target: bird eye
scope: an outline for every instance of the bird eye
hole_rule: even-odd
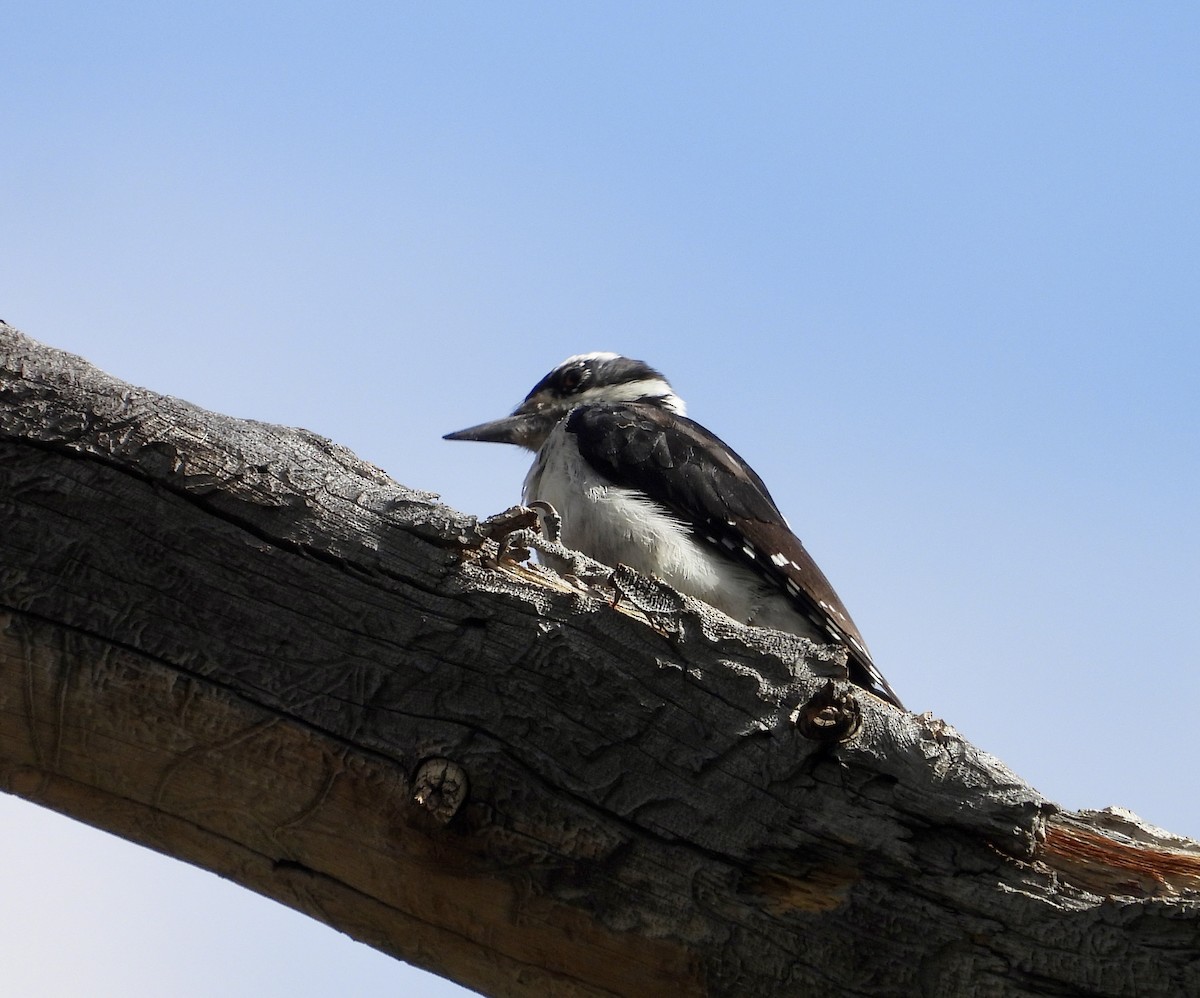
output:
[[[582,368],[575,367],[569,369],[562,374],[560,381],[561,389],[564,394],[569,394],[578,390],[584,381],[584,372]]]

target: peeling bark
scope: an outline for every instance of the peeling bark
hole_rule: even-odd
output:
[[[837,649],[737,625],[702,605],[622,569],[617,588],[584,585],[498,556],[497,541],[521,519],[481,523],[401,485],[339,446],[308,432],[224,417],[124,383],[0,325],[0,787],[236,881],[399,957],[492,995],[1200,995],[1200,847],[1114,811],[1066,814],[940,720],[900,712],[849,685]]]

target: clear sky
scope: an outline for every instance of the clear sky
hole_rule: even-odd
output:
[[[701,420],[752,462],[855,616],[885,674],[910,707],[942,717],[1069,808],[1122,805],[1171,830],[1200,838],[1200,800],[1191,777],[1198,751],[1200,576],[1200,6],[1189,3],[472,3],[44,2],[0,6],[4,82],[0,87],[0,316],[36,338],[81,354],[114,375],[224,412],[313,429],[461,509],[486,516],[516,501],[528,459],[515,449],[442,442],[441,433],[503,414],[557,361],[575,352],[610,348],[660,366]],[[461,992],[217,878],[0,796],[0,958],[7,994],[26,996],[440,996]]]

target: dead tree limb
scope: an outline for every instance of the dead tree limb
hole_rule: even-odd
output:
[[[940,720],[901,713],[848,686],[836,650],[741,626],[652,582],[621,572],[616,596],[496,557],[498,523],[482,524],[400,485],[342,448],[308,432],[233,419],[128,385],[0,325],[0,787],[237,881],[401,958],[493,995],[1200,995],[1200,847],[1111,812],[1065,814]]]

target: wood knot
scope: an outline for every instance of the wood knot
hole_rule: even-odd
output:
[[[847,690],[839,691],[832,679],[808,701],[795,709],[793,719],[802,735],[810,739],[823,742],[840,742],[848,740],[859,731],[862,721],[860,709],[852,693]]]
[[[453,818],[467,797],[468,791],[468,781],[466,773],[459,764],[444,758],[432,758],[424,761],[418,768],[413,785],[413,802],[426,810],[440,823],[446,824]]]

